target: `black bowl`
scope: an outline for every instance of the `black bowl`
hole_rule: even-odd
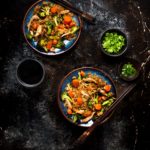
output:
[[[100,40],[100,44],[101,50],[105,55],[112,57],[118,57],[123,55],[127,50],[128,44],[127,37],[125,33],[118,29],[109,29],[105,31],[104,31],[101,36]],[[107,52],[105,48],[103,48],[102,43],[106,34],[107,33],[117,33],[118,35],[122,35],[125,39],[125,45],[123,46],[122,47],[118,53],[111,53]]]
[[[134,59],[130,58],[125,58],[119,66],[118,71],[119,77],[124,80],[127,81],[133,81],[139,77],[140,73],[140,69],[141,67],[140,62]],[[132,65],[136,70],[136,74],[134,76],[130,76],[128,77],[124,76],[121,74],[123,65],[128,63],[132,64]]]
[[[45,76],[45,72],[43,64],[37,60],[29,58],[22,60],[18,65],[17,67],[16,74],[17,79],[19,83],[23,86],[27,88],[33,88],[39,86],[43,81]]]

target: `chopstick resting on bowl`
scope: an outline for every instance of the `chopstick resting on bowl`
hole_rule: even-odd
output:
[[[136,81],[135,83],[133,83],[120,95],[108,110],[107,112],[96,120],[93,125],[83,132],[84,133],[80,136],[79,137],[73,144],[70,148],[71,149],[75,149],[84,143],[86,140],[94,130],[99,124],[101,122],[108,116],[109,116],[111,112],[115,109],[125,96],[130,92],[132,92],[130,91],[134,89],[133,88],[137,85]]]
[[[66,0],[51,0],[62,6],[66,8],[74,13],[78,15],[90,23],[93,24],[95,23],[95,18],[92,16],[82,11],[75,7],[69,2]]]

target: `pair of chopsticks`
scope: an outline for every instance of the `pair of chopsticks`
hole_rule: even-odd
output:
[[[71,149],[75,149],[77,148],[85,142],[90,135],[99,124],[100,123],[107,117],[110,115],[113,110],[115,110],[119,104],[127,94],[133,90],[133,88],[138,84],[136,83],[132,83],[121,95],[117,98],[113,105],[109,108],[107,112],[105,113],[94,122],[94,124],[85,131],[83,133],[73,144],[70,148]]]
[[[69,10],[78,15],[90,23],[93,24],[95,23],[95,18],[92,16],[80,10],[75,7],[69,2],[66,0],[51,0],[62,6]]]

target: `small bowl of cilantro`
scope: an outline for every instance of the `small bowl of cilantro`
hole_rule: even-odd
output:
[[[140,64],[137,60],[129,58],[125,58],[125,60],[120,64],[119,69],[119,74],[120,78],[126,81],[132,81],[138,78],[140,71]]]
[[[109,56],[116,57],[120,56],[125,53],[125,52],[127,49],[127,38],[125,34],[125,32],[124,34],[121,30],[117,29],[109,29],[107,30],[102,34],[101,39],[101,49],[103,53]]]

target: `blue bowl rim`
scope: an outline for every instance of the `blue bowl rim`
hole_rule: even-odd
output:
[[[60,96],[61,92],[61,88],[64,82],[64,80],[74,72],[85,69],[90,69],[95,70],[100,72],[110,80],[114,88],[116,97],[116,99],[118,94],[117,89],[113,80],[111,76],[101,69],[94,67],[82,67],[74,69],[64,76],[64,77],[61,81],[58,88],[57,100],[58,106],[60,110],[61,113],[64,117],[65,118],[71,123],[79,127],[83,127],[86,128],[90,126],[81,126],[80,124],[76,124],[72,122],[72,120],[67,117],[64,113],[61,107],[60,103],[61,99]],[[104,123],[102,122],[104,121],[105,123],[105,119],[107,120],[107,116],[106,118],[104,118],[104,119],[100,124]]]
[[[77,15],[76,15],[79,21],[80,25],[80,27],[78,35],[76,38],[76,40],[74,42],[69,48],[65,49],[65,51],[61,51],[58,53],[50,53],[42,52],[40,51],[31,44],[28,40],[25,33],[24,27],[26,18],[28,15],[29,11],[39,3],[45,0],[39,0],[37,1],[30,6],[27,10],[24,16],[22,25],[22,29],[24,37],[29,46],[34,50],[39,53],[46,56],[54,56],[62,54],[70,50],[71,48],[72,50],[72,48],[77,42],[81,34],[82,24],[81,17]],[[53,2],[56,3],[58,2]]]
[[[128,40],[127,36],[124,31],[118,28],[108,28],[110,29],[106,29],[106,30],[102,32],[100,39],[100,47],[102,52],[106,55],[112,57],[117,57],[121,56],[127,51],[128,47]],[[113,32],[112,31],[119,33],[125,37],[125,45],[122,49],[121,52],[117,54],[113,54],[106,52],[102,45],[102,40],[105,34],[105,33],[109,32]]]

